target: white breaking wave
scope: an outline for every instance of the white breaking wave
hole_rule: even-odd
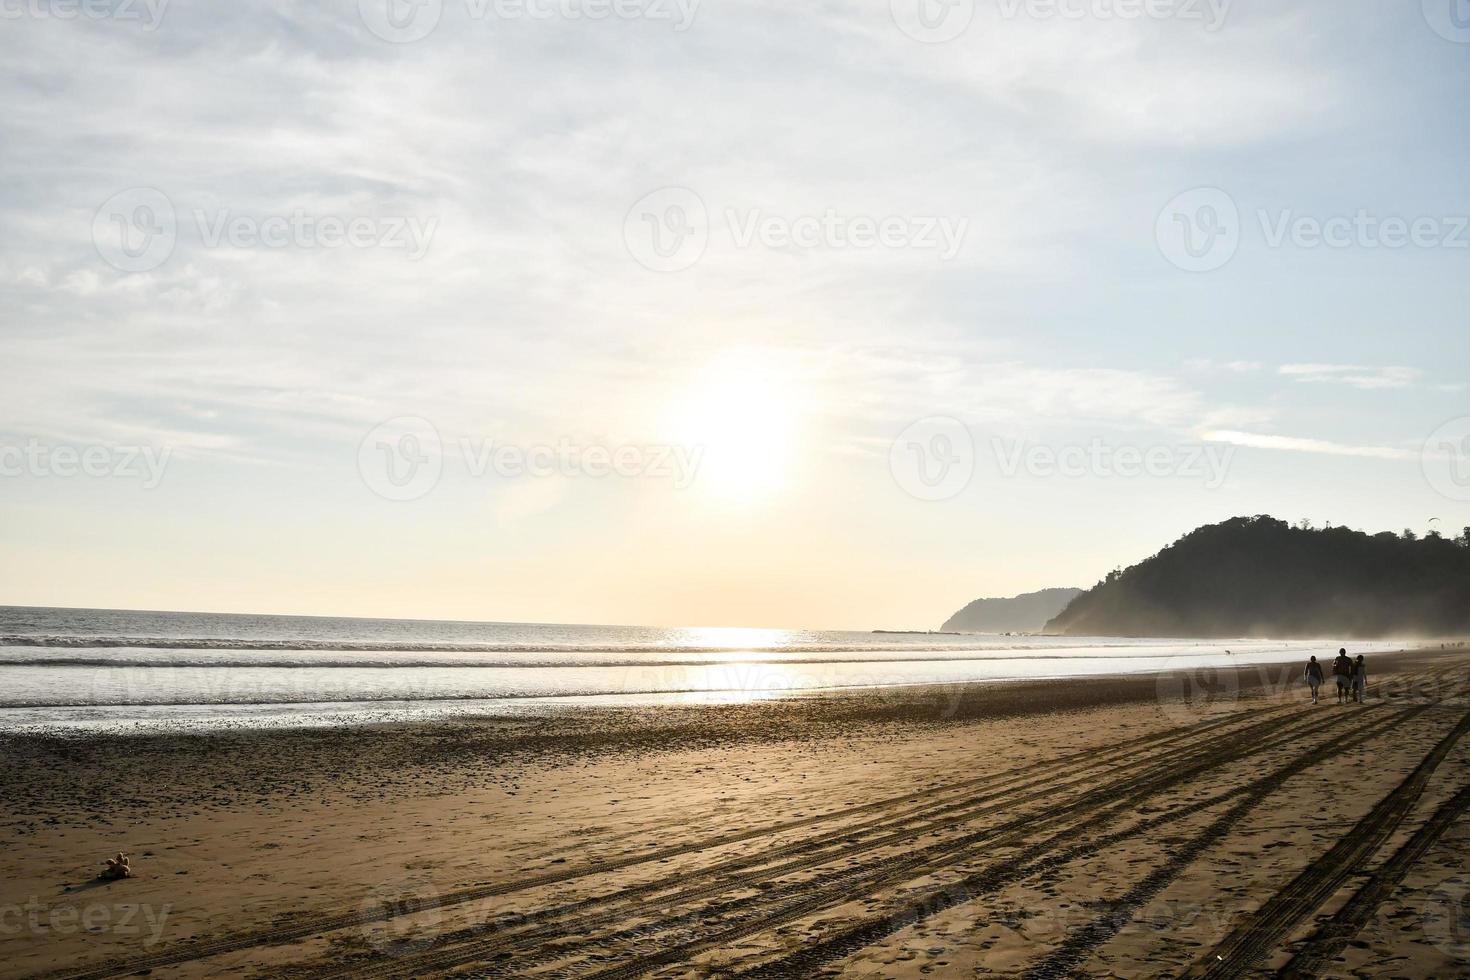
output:
[[[862,651],[822,650],[815,656],[804,650],[734,651],[724,647],[705,650],[649,650],[644,656],[628,657],[627,652],[579,651],[577,655],[509,659],[490,656],[470,657],[452,655],[430,659],[408,650],[400,657],[371,656],[338,649],[304,657],[281,656],[273,647],[249,658],[229,655],[237,648],[221,648],[221,655],[209,656],[207,650],[154,655],[86,649],[38,655],[30,651],[0,648],[0,666],[123,668],[295,668],[307,669],[486,668],[696,667],[744,664],[840,664],[1030,660],[1069,660],[1110,648],[1093,646],[1058,651],[975,650],[971,651],[870,648]],[[1179,656],[1178,649],[1159,651],[1129,648],[1126,657],[1167,659]],[[697,660],[686,655],[693,653],[709,654]],[[605,657],[586,656],[592,652],[607,653]]]

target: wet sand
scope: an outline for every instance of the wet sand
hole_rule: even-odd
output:
[[[1286,968],[1304,975],[1436,977],[1470,971],[1470,937],[1462,920],[1470,881],[1470,722],[1470,653],[1377,655],[1367,705],[1308,705],[1295,668],[840,693],[742,705],[572,711],[546,718],[488,719],[413,726],[105,737],[1,737],[0,971],[3,975],[296,976],[916,976],[1245,976]],[[138,877],[105,885],[91,880],[107,854],[129,852]]]

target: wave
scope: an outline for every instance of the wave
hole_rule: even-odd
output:
[[[1043,651],[1060,646],[1071,649],[1100,649],[1154,646],[1222,646],[1221,641],[1172,641],[1124,639],[1113,641],[1082,641],[1058,637],[1036,637],[1022,642],[980,641],[935,641],[926,634],[915,634],[913,641],[897,642],[890,639],[868,643],[813,643],[762,645],[692,645],[637,643],[595,643],[585,644],[418,641],[395,641],[225,638],[17,634],[0,636],[0,646],[57,649],[136,649],[197,650],[448,653],[535,653],[568,654],[582,653],[717,654],[752,653],[756,654],[933,651]]]
[[[342,695],[314,694],[295,697],[283,696],[265,700],[214,698],[203,697],[189,700],[132,700],[124,702],[80,698],[52,701],[0,701],[0,710],[13,712],[58,709],[117,709],[121,710],[199,708],[265,708],[296,709],[315,706],[337,709],[354,706],[461,704],[508,702],[553,702],[646,697],[675,698],[699,695],[707,696],[765,694],[791,697],[836,691],[859,691],[883,688],[902,689],[952,686],[954,682],[919,680],[893,683],[814,683],[802,686],[764,689],[720,687],[649,688],[612,691],[592,688],[547,692],[535,691],[481,692],[465,694],[438,693],[419,695],[391,692]]]

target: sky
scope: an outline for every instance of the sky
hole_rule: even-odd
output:
[[[932,628],[971,598],[1093,583],[1207,522],[1260,513],[1376,531],[1470,526],[1470,169],[1470,12],[1460,0],[1314,2],[1225,0],[856,0],[794,4],[752,0],[245,0],[0,0],[0,547],[0,603],[527,621],[834,628]]]

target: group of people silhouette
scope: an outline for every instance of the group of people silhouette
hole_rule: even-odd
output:
[[[1336,682],[1337,704],[1343,704],[1351,702],[1362,703],[1366,697],[1367,672],[1364,657],[1360,654],[1354,659],[1348,656],[1345,649],[1341,649],[1332,664],[1332,672]],[[1325,679],[1322,666],[1313,654],[1306,665],[1304,678],[1310,689],[1313,704],[1318,704],[1319,690]]]

